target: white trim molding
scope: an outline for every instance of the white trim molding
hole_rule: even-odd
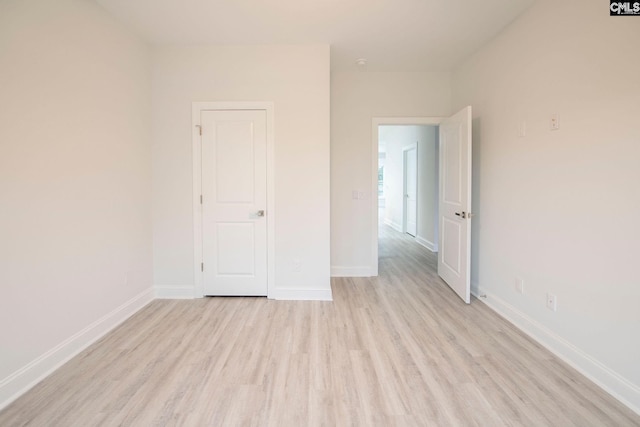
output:
[[[166,286],[154,286],[155,298],[160,299],[193,299],[200,296],[196,296],[195,290],[193,285],[183,286]]]
[[[203,258],[202,235],[202,205],[200,204],[202,167],[201,150],[201,136],[199,131],[201,124],[201,112],[211,110],[262,110],[266,111],[267,165],[267,270],[267,297],[274,298],[275,287],[275,179],[274,102],[192,102],[192,145],[193,167],[193,225],[194,247],[194,286],[193,293],[194,297],[199,298],[204,296],[203,276],[201,265]]]
[[[154,294],[152,289],[148,289],[135,296],[123,304],[49,350],[25,366],[0,381],[0,411],[8,405],[64,364],[94,343],[151,302]]]
[[[326,289],[306,289],[284,288],[280,288],[270,292],[269,298],[277,300],[307,301],[333,301],[332,296],[332,292],[330,288]]]
[[[426,248],[430,251],[435,253],[438,252],[438,247],[437,243],[432,242],[426,239],[421,236],[417,236],[415,239],[416,242]]]
[[[386,218],[384,220],[384,224],[401,233],[404,233],[402,225],[390,219]]]
[[[488,294],[482,287],[477,287],[478,291],[475,295],[483,303],[561,359],[629,408],[640,415],[640,387],[632,383],[582,350],[558,335],[515,307],[498,297]]]
[[[331,277],[373,277],[371,266],[331,266]]]

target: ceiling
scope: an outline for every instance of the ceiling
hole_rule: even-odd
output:
[[[207,45],[280,44],[331,44],[332,71],[357,70],[356,59],[367,58],[366,71],[442,71],[449,70],[492,38],[529,6],[534,0],[256,0],[96,0],[100,5],[154,45]]]

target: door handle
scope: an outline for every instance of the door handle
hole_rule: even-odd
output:
[[[256,214],[259,217],[264,217],[265,213],[265,211],[263,210],[258,210]]]
[[[463,219],[465,219],[467,217],[466,212],[462,211],[464,212],[455,212],[455,215],[461,217]]]

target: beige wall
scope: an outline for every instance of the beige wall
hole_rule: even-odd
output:
[[[640,58],[634,44],[640,37],[640,20],[633,17],[609,17],[607,7],[599,2],[541,0],[505,31],[456,70],[453,79],[455,109],[469,104],[474,107],[474,217],[472,259],[474,288],[487,295],[487,302],[506,312],[581,369],[640,410],[640,342],[637,337],[640,324],[640,276],[638,272],[640,225],[635,218],[640,209],[640,78]],[[557,295],[557,313],[545,308],[546,292]],[[560,130],[550,131],[550,114],[559,113]],[[514,291],[516,276],[525,280],[525,292],[522,296]],[[518,137],[520,123],[526,122],[526,137]]]
[[[372,267],[372,241],[373,219],[371,192],[373,155],[377,158],[377,153],[373,152],[372,131],[372,118],[379,117],[447,116],[450,112],[451,85],[449,73],[334,72],[331,77],[331,255],[332,275],[366,275]],[[352,199],[352,190],[365,191],[365,198],[357,200]]]
[[[57,365],[77,347],[100,335],[100,330],[120,318],[124,306],[131,304],[137,308],[151,298],[151,237],[150,60],[147,46],[117,24],[93,2],[81,1],[7,0],[0,3],[0,406],[13,395]]]
[[[193,191],[191,107],[193,101],[268,101],[274,103],[275,131],[275,292],[269,292],[273,297],[298,296],[303,299],[330,294],[329,265],[329,47],[325,45],[311,46],[285,46],[157,48],[154,54],[153,97],[153,165],[154,281],[160,295],[193,295],[194,275],[193,210]],[[293,272],[294,259],[300,260],[301,272]]]

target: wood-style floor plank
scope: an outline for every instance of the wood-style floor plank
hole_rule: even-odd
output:
[[[639,417],[476,300],[467,306],[436,276],[437,257],[406,236],[384,227],[380,235],[380,276],[376,278],[337,278],[332,280],[333,302],[274,301],[263,298],[210,298],[186,301],[156,300],[0,412],[0,426],[445,426],[640,426]]]

